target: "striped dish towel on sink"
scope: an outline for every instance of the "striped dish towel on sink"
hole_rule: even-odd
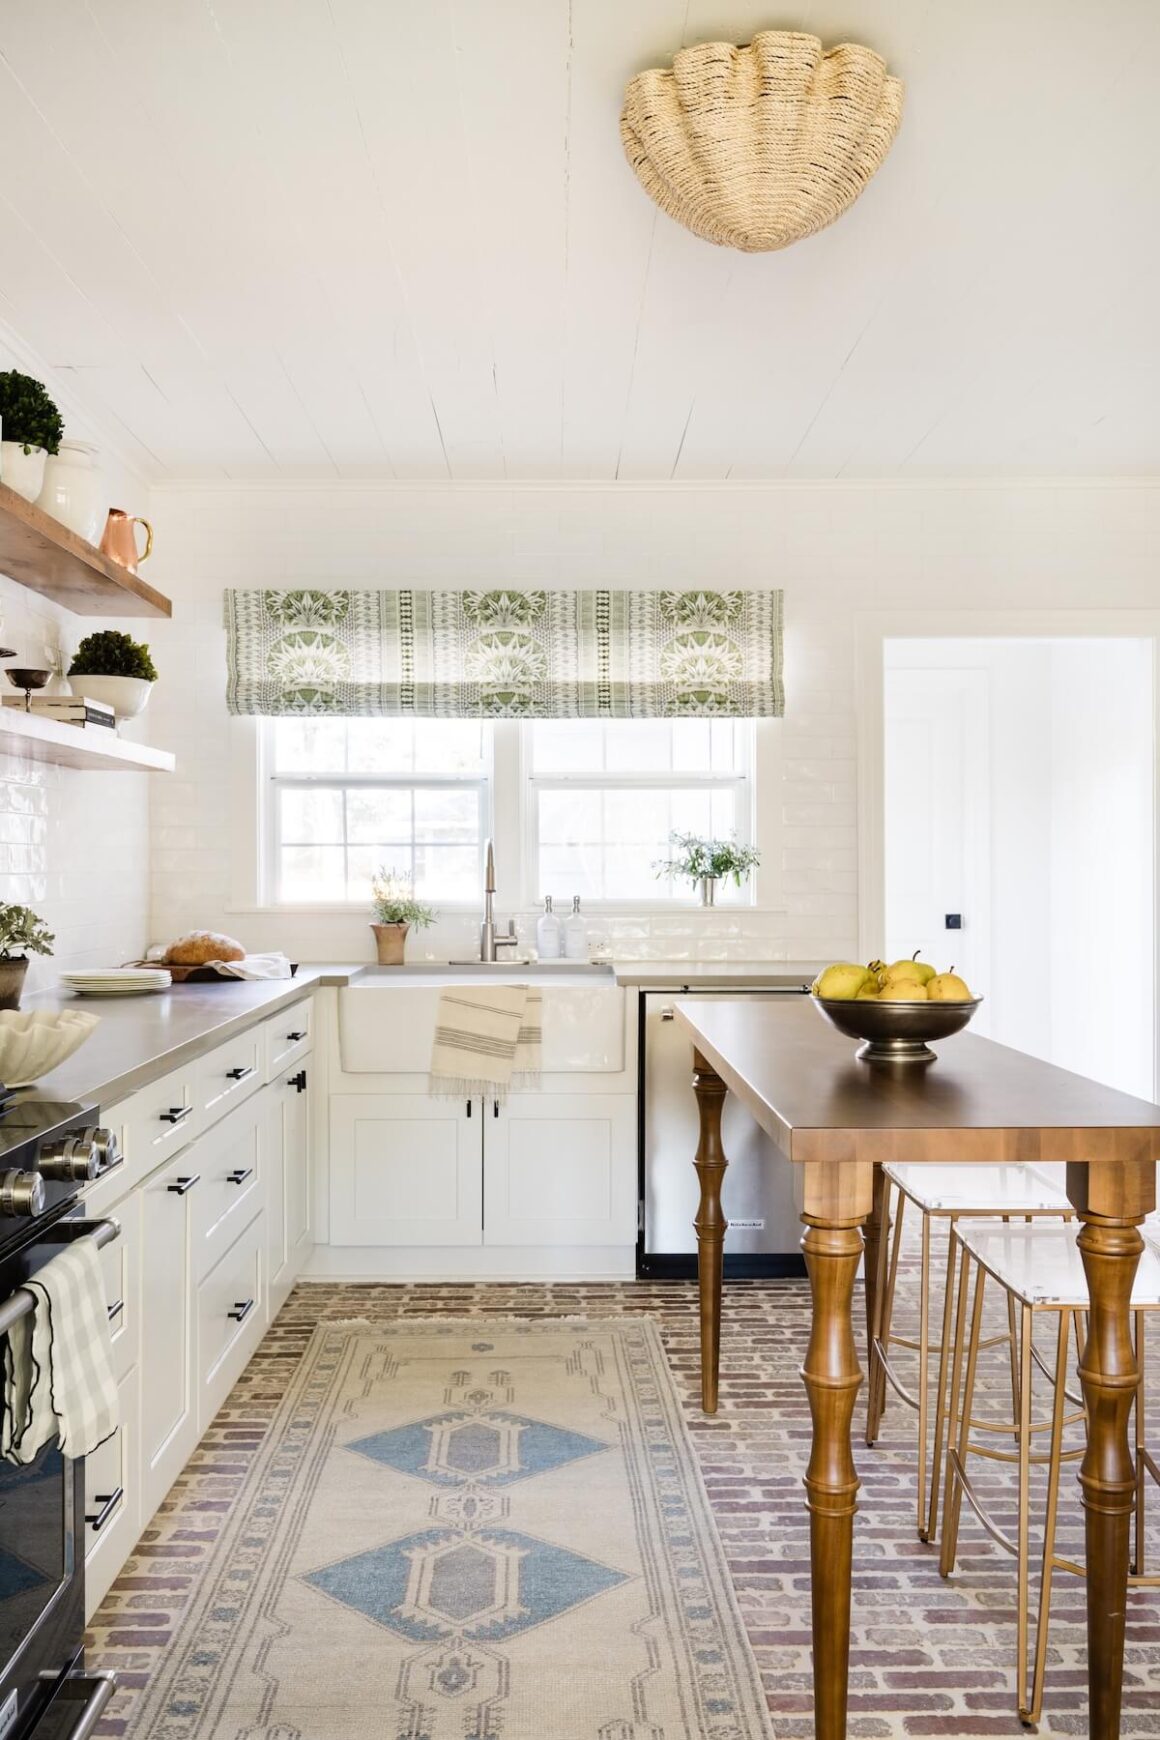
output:
[[[119,1397],[113,1369],[109,1323],[101,1261],[95,1242],[86,1236],[69,1245],[21,1285],[36,1299],[35,1309],[18,1319],[8,1332],[4,1359],[3,1414],[0,1453],[6,1462],[29,1465],[44,1446],[56,1437],[64,1454],[75,1459],[91,1453],[115,1431],[119,1423]]]
[[[532,1087],[538,1084],[541,1061],[542,1027],[542,998],[540,988],[521,985],[485,985],[448,988],[440,993],[430,1068],[430,1093],[439,1098],[489,1097],[502,1101],[511,1087]]]

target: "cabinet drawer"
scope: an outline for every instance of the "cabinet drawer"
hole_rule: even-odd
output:
[[[313,1000],[308,997],[290,1006],[262,1024],[266,1047],[266,1066],[267,1080],[286,1066],[309,1051],[312,1042]]]
[[[264,1106],[259,1099],[238,1107],[225,1121],[209,1129],[187,1156],[188,1170],[199,1179],[191,1194],[192,1257],[195,1281],[206,1275],[260,1205],[264,1184],[263,1143]]]
[[[185,1068],[168,1073],[131,1096],[114,1109],[112,1125],[125,1155],[124,1167],[118,1169],[120,1190],[124,1191],[144,1178],[170,1154],[178,1152],[198,1134],[202,1124],[198,1100],[196,1066],[191,1064]]]
[[[205,1430],[261,1336],[266,1321],[263,1293],[263,1218],[258,1214],[199,1286],[197,1297],[197,1332],[198,1408],[199,1430]]]
[[[262,1034],[260,1027],[255,1026],[205,1056],[198,1065],[198,1096],[204,1124],[215,1120],[246,1099],[262,1085],[264,1077]]]
[[[139,1531],[139,1487],[137,1434],[139,1398],[139,1375],[135,1368],[119,1382],[120,1423],[116,1432],[85,1459],[85,1495],[84,1518],[86,1619],[92,1614],[136,1543]]]

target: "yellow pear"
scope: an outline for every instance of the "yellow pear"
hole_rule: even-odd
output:
[[[870,976],[866,968],[859,964],[840,962],[829,966],[816,979],[812,988],[815,994],[824,999],[853,1000],[866,983]]]
[[[878,1000],[880,993],[876,982],[866,986],[857,993],[855,1000]]]
[[[916,978],[922,983],[926,983],[935,975],[936,969],[927,963],[917,960],[920,951],[916,950],[913,957],[894,962],[885,970],[892,977],[908,976]]]
[[[915,961],[907,959],[887,966],[879,976],[881,984],[894,984],[905,983],[922,985],[926,982],[926,978]]]
[[[953,968],[949,972],[935,975],[930,981],[926,989],[929,1000],[954,1002],[973,1001],[973,993],[963,979],[955,974]]]
[[[880,1001],[916,1001],[927,1000],[928,994],[926,986],[915,979],[904,977],[900,979],[890,980],[884,984],[878,995]]]

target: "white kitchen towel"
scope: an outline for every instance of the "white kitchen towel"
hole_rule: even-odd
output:
[[[440,993],[430,1069],[430,1092],[439,1098],[468,1098],[478,1095],[503,1100],[511,1086],[532,1087],[538,1083],[541,1060],[542,997],[538,987],[489,985],[452,987]]]
[[[211,963],[218,972],[226,976],[248,980],[287,979],[292,976],[290,960],[283,952],[272,952],[263,954],[248,954],[243,959]]]
[[[65,1454],[75,1459],[91,1453],[115,1431],[119,1423],[118,1392],[112,1365],[110,1330],[104,1282],[97,1245],[91,1237],[78,1238],[22,1285],[35,1299],[35,1309],[22,1315],[8,1332],[5,1349],[3,1419],[0,1431],[0,1455],[9,1462],[27,1466],[54,1437]]]

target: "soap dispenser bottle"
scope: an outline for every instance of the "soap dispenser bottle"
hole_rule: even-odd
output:
[[[536,937],[537,951],[539,959],[558,959],[562,952],[562,928],[560,920],[554,913],[552,896],[545,896],[544,911],[538,919],[536,927]]]
[[[586,960],[588,956],[586,923],[580,912],[580,896],[573,896],[572,912],[563,923],[564,956],[570,960]]]

